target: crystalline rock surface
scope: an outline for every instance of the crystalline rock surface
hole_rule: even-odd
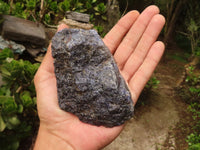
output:
[[[83,122],[98,126],[103,126],[110,127],[117,126],[122,124],[133,116],[134,106],[131,98],[131,94],[122,76],[121,76],[115,61],[112,55],[101,39],[101,38],[95,30],[71,29],[64,29],[55,34],[52,40],[52,55],[54,59],[54,65],[57,84],[57,89],[59,105],[61,109],[71,113],[75,115]]]

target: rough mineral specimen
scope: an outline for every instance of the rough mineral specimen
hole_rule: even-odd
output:
[[[52,40],[52,55],[54,59],[55,74],[57,81],[57,88],[59,104],[60,108],[68,112],[75,114],[83,122],[99,126],[104,125],[102,126],[110,127],[117,126],[123,124],[126,120],[130,119],[133,115],[134,108],[130,93],[126,84],[119,71],[114,59],[111,54],[109,50],[105,45],[95,30],[71,29],[64,29],[55,35]]]

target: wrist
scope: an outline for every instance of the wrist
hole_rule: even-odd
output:
[[[34,148],[34,150],[42,150],[46,149],[51,150],[74,150],[74,148],[68,143],[62,139],[55,135],[54,135],[45,128],[44,126],[40,125],[36,141]]]

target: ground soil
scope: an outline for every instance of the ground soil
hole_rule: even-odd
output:
[[[177,51],[177,47],[173,47],[165,56],[165,61],[162,61],[158,66],[154,74],[160,82],[160,83],[157,89],[153,89],[148,95],[148,97],[145,101],[142,106],[136,107],[135,114],[134,118],[130,120],[127,124],[125,128],[117,139],[111,144],[104,148],[104,150],[186,150],[188,146],[185,140],[187,136],[191,131],[192,124],[193,124],[191,115],[187,109],[188,105],[181,100],[178,96],[175,90],[179,83],[182,77],[184,70],[184,66],[186,63],[179,60],[174,59],[170,56],[174,55],[174,50],[181,55],[182,51]]]

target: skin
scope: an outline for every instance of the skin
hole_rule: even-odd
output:
[[[37,105],[40,121],[40,125],[35,145],[34,150],[46,149],[51,150],[95,150],[103,148],[114,140],[120,133],[125,125],[123,125],[111,128],[106,128],[102,126],[99,127],[83,123],[75,116],[69,113],[63,111],[59,108],[58,104],[56,82],[54,71],[53,59],[51,55],[51,46],[49,46],[47,53],[38,71],[35,76],[34,80],[37,93]],[[121,73],[127,83],[132,95],[133,102],[135,104],[143,88],[151,76],[161,57],[164,51],[164,44],[161,42],[156,40],[162,29],[165,23],[165,20],[163,16],[159,14],[159,9],[155,6],[149,6],[140,14],[136,11],[132,11],[128,13],[118,21],[118,22],[105,37],[103,40],[110,50],[114,57]],[[58,31],[68,27],[65,25],[59,25]]]

